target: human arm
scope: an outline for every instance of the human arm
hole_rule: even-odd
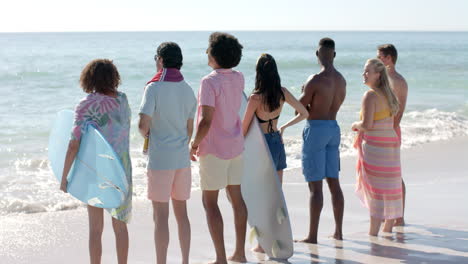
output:
[[[244,114],[242,125],[243,134],[244,136],[246,135],[248,131],[253,118],[256,110],[260,104],[262,102],[261,101],[258,95],[254,94],[250,96],[245,113]]]
[[[139,117],[138,128],[141,135],[145,138],[149,137],[150,130],[152,123],[152,116],[155,110],[156,106],[156,100],[155,87],[149,86],[147,86],[144,93],[140,107],[139,113]]]
[[[367,91],[364,96],[362,103],[362,120],[353,123],[352,126],[352,130],[355,131],[363,132],[367,131],[372,128],[374,120],[374,115],[376,107],[377,98],[378,96],[375,92],[371,91]]]
[[[75,108],[73,126],[71,130],[71,137],[68,145],[63,168],[62,173],[60,184],[60,188],[63,192],[67,193],[67,188],[68,182],[67,177],[69,173],[78,152],[82,134],[91,120],[85,117],[92,116],[92,112],[90,112],[90,106],[94,105],[87,97],[82,100],[79,103]]]
[[[194,119],[196,114],[197,108],[197,100],[195,97],[195,95],[193,95],[192,100],[192,105],[187,121],[187,131],[188,141],[187,143],[190,147],[190,143],[193,135],[194,125]]]
[[[285,101],[295,109],[296,115],[296,116],[280,127],[280,131],[281,135],[283,134],[284,130],[288,127],[298,123],[299,122],[305,119],[310,115],[304,105],[293,96],[286,88],[282,88],[285,96]]]
[[[199,116],[197,130],[194,139],[191,144],[190,156],[192,161],[196,161],[195,155],[196,155],[199,145],[203,140],[208,133],[211,126],[214,115],[215,108],[216,102],[216,91],[214,86],[209,78],[203,78],[200,85],[198,101]]]
[[[408,91],[408,86],[406,81],[402,76],[401,79],[395,82],[395,86],[393,90],[394,91],[399,103],[399,110],[394,119],[394,127],[396,128],[400,126],[400,123],[404,113],[406,106]]]
[[[63,192],[67,193],[67,186],[68,184],[67,177],[78,152],[79,148],[80,141],[78,140],[73,139],[69,141],[68,147],[65,159],[64,165],[61,182],[60,188]]]
[[[138,126],[140,134],[145,138],[147,138],[149,134],[152,120],[150,116],[146,114],[140,113],[139,116],[139,121]]]
[[[196,134],[194,139],[191,144],[191,148],[190,155],[192,161],[196,161],[195,155],[199,145],[204,138],[208,133],[209,129],[210,129],[214,114],[215,108],[210,106],[206,106],[204,104],[201,108],[201,117],[198,125]]]
[[[186,144],[190,144],[193,133],[193,127],[194,129],[193,122],[195,120],[191,119],[188,119],[187,122],[187,127],[188,143]]]
[[[302,93],[299,99],[299,102],[305,107],[307,111],[309,110],[309,106],[312,102],[315,90],[315,86],[317,81],[317,79],[316,75],[314,75],[310,78],[309,78],[307,82],[303,85],[302,89]],[[296,116],[298,113],[296,110],[295,112]]]

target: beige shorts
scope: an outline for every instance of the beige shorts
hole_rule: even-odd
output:
[[[244,167],[243,159],[242,154],[234,158],[229,160],[225,160],[218,158],[213,155],[209,154],[204,156],[199,157],[200,165],[200,185],[202,190],[219,190],[224,188],[228,185],[240,185],[241,183]]]

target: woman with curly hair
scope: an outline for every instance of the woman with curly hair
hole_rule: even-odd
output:
[[[131,113],[126,94],[116,89],[120,83],[120,76],[116,67],[109,59],[97,59],[88,63],[82,71],[80,79],[80,84],[87,96],[80,101],[75,110],[75,118],[71,136],[66,156],[60,189],[67,193],[67,177],[80,146],[80,140],[88,125],[92,124],[98,129],[113,148],[120,158],[124,167],[129,185],[129,191],[124,203],[119,208],[105,209],[112,215],[112,224],[116,238],[116,244],[118,263],[122,264],[127,263],[129,242],[127,224],[130,219],[132,206],[132,178],[131,163],[129,153],[129,134],[131,118]],[[101,263],[102,247],[101,241],[103,229],[103,209],[89,205],[87,205],[89,224],[89,244],[90,264],[96,264]]]

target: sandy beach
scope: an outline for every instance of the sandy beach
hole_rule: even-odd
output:
[[[317,245],[312,245],[296,243],[294,256],[288,262],[295,263],[468,263],[468,197],[466,193],[468,164],[468,138],[463,137],[418,146],[402,152],[403,175],[407,188],[406,227],[396,229],[393,235],[370,238],[367,234],[369,225],[367,209],[363,208],[354,193],[355,173],[355,157],[346,157],[341,160],[341,182],[345,198],[344,233],[344,241],[335,241],[327,237],[333,232],[334,223],[331,203],[328,188],[324,188],[324,208],[322,212]],[[46,213],[8,215],[0,217],[0,263],[88,263],[88,232],[86,208],[74,210]],[[136,201],[134,205],[133,218],[129,228],[130,242],[129,263],[156,263],[153,235],[152,209],[149,201]],[[284,191],[292,224],[293,235],[297,239],[305,237],[308,226],[308,190],[299,169],[285,172]],[[192,238],[190,259],[192,263],[205,263],[214,259],[214,251],[207,227],[199,190],[194,190],[188,206],[192,229]],[[224,193],[219,201],[224,218],[224,228],[227,253],[232,253],[234,242],[234,236],[232,212]],[[110,216],[106,215],[103,239],[103,263],[116,263],[114,244],[114,237],[110,221]],[[180,263],[180,255],[174,216],[170,215],[171,239],[168,254],[168,263]],[[259,263],[267,260],[265,255],[251,253],[250,248],[254,245],[247,241],[246,246],[248,263]]]

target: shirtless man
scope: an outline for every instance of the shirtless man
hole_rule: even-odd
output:
[[[336,116],[345,98],[346,92],[346,82],[344,78],[334,67],[333,62],[336,55],[335,50],[335,44],[333,40],[329,38],[324,38],[320,40],[318,49],[316,52],[321,68],[320,72],[310,77],[304,86],[300,101],[308,110],[309,116],[303,134],[302,164],[304,177],[308,184],[310,192],[310,224],[308,236],[304,239],[297,242],[311,243],[316,244],[320,215],[323,205],[322,181],[326,178],[331,193],[332,199],[335,222],[335,231],[333,238],[338,240],[342,240],[342,227],[344,207],[344,199],[339,181],[340,159],[339,153],[340,137],[340,129],[336,120]]]
[[[391,86],[393,91],[397,97],[400,104],[398,112],[394,119],[394,127],[399,139],[401,146],[401,133],[400,124],[405,108],[407,99],[408,91],[408,86],[406,81],[403,76],[398,73],[395,68],[396,61],[398,56],[396,48],[391,44],[385,44],[377,47],[377,58],[381,60],[385,65],[387,67],[387,71],[390,78]],[[403,213],[403,217],[396,220],[395,222],[395,226],[404,226],[404,212]],[[405,204],[406,190],[405,186],[404,181],[402,181],[403,193],[403,210],[404,210]]]

